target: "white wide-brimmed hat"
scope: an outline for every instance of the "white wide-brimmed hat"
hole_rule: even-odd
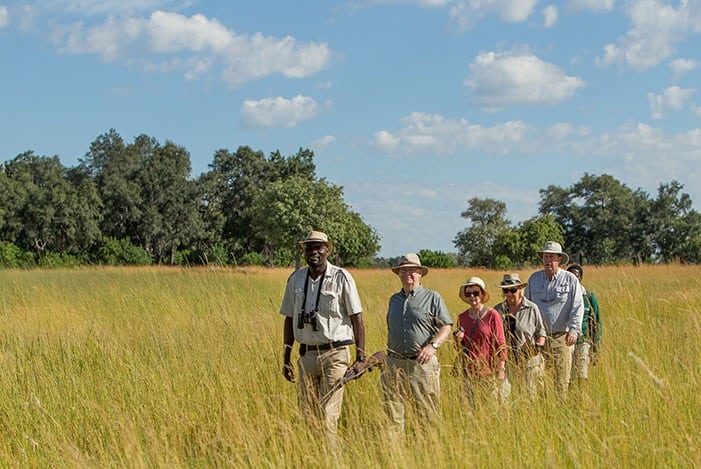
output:
[[[559,254],[562,258],[561,264],[564,265],[569,262],[569,255],[563,252],[562,247],[559,243],[552,241],[547,241],[544,246],[542,250],[538,251],[538,254],[542,256],[542,254],[547,253]]]
[[[482,293],[482,302],[485,303],[489,300],[490,296],[489,292],[486,290],[486,286],[484,281],[479,277],[473,276],[468,278],[466,282],[460,286],[459,295],[464,302],[469,303],[468,297],[466,296],[464,291],[466,286],[471,286],[475,285],[479,286]]]

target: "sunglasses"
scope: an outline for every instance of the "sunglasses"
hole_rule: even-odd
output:
[[[516,288],[510,288],[508,289],[503,289],[503,292],[506,293],[511,293],[511,294],[515,293],[520,289]]]
[[[481,291],[466,291],[464,292],[466,297],[477,297],[481,295]]]

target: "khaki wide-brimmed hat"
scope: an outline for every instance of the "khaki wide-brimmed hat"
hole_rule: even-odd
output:
[[[542,250],[538,251],[538,254],[542,256],[542,254],[547,253],[559,254],[563,258],[560,264],[565,265],[569,262],[569,255],[563,252],[562,247],[559,243],[552,241],[547,241],[544,246]]]
[[[460,286],[459,295],[464,302],[469,303],[469,301],[464,292],[465,287],[475,285],[479,286],[483,297],[481,302],[485,303],[490,299],[490,295],[486,288],[485,282],[481,278],[473,276],[468,278],[466,282]]]
[[[306,243],[311,243],[315,242],[322,243],[326,244],[331,253],[333,249],[333,244],[328,238],[327,234],[323,232],[319,231],[310,231],[304,239],[299,242],[299,246],[304,249]]]
[[[514,287],[521,288],[525,287],[528,283],[521,280],[518,273],[511,273],[507,274],[504,274],[503,278],[499,285],[499,287],[503,289],[508,288],[512,288]]]
[[[400,258],[398,265],[391,268],[394,273],[398,275],[399,271],[402,267],[417,267],[421,269],[422,276],[427,276],[429,271],[427,267],[422,265],[419,256],[415,253],[408,253]]]

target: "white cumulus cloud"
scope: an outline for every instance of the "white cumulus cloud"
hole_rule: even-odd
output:
[[[142,11],[151,11],[168,7],[174,7],[185,3],[181,0],[42,0],[28,3],[33,3],[39,8],[49,13],[55,14],[60,13],[70,13],[82,15],[98,15],[132,13]]]
[[[688,104],[697,90],[691,89],[683,89],[677,86],[673,86],[666,89],[660,94],[648,93],[647,97],[651,108],[651,114],[654,119],[663,119],[668,111],[677,112],[682,110],[686,104]]]
[[[296,126],[299,122],[313,118],[318,114],[320,107],[316,101],[309,97],[299,95],[290,99],[282,97],[273,97],[260,100],[246,100],[241,109],[242,124],[246,127],[280,127],[291,128]]]
[[[549,28],[553,26],[557,23],[558,19],[558,8],[553,5],[549,5],[543,9],[544,25],[545,28]]]
[[[617,42],[605,45],[603,57],[598,57],[595,63],[605,66],[615,64],[628,66],[634,70],[641,71],[649,69],[672,56],[676,51],[676,45],[690,35],[698,35],[701,31],[701,9],[696,1],[681,1],[677,7],[657,0],[636,0],[628,3],[625,12],[631,24],[630,28],[624,37],[619,38]]]
[[[590,10],[596,12],[612,11],[615,5],[615,0],[570,0],[568,5],[574,10]]]
[[[673,72],[676,78],[682,75],[690,72],[698,68],[701,63],[697,60],[691,59],[678,59],[670,60],[669,65]]]
[[[309,76],[327,67],[331,58],[331,52],[326,43],[301,43],[291,36],[278,38],[257,33],[250,35],[237,34],[216,20],[197,14],[190,17],[171,12],[155,11],[148,18],[132,16],[108,16],[104,22],[89,26],[80,21],[67,25],[55,25],[51,34],[54,42],[61,52],[73,54],[93,54],[105,61],[115,63],[120,62],[141,64],[146,70],[182,70],[186,77],[193,78],[211,70],[217,71],[223,81],[232,86],[238,86],[248,81],[275,74],[296,78]]]
[[[578,77],[569,76],[557,66],[546,62],[529,53],[487,52],[477,56],[470,65],[470,75],[464,84],[472,90],[478,102],[488,111],[496,111],[508,106],[524,105],[554,104],[570,98],[578,88],[585,86],[584,80]]]
[[[450,11],[451,20],[455,22],[461,30],[469,30],[480,20],[489,15],[495,15],[503,21],[513,23],[524,22],[530,17],[538,1],[536,0],[456,0],[451,4]]]
[[[441,115],[416,112],[402,118],[402,128],[395,132],[384,130],[375,133],[371,143],[375,147],[384,152],[401,156],[422,152],[451,155],[459,151],[497,151],[510,143],[517,143],[523,139],[527,129],[526,124],[520,121],[510,121],[491,127],[487,127],[471,123],[464,119],[455,120],[446,118]]]
[[[331,135],[326,135],[321,138],[312,141],[311,146],[315,152],[320,152],[324,150],[329,146],[336,142],[336,137]]]
[[[8,25],[10,21],[10,16],[7,7],[0,5],[0,28],[2,28]]]

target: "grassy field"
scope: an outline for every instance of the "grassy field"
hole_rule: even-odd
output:
[[[289,270],[96,269],[0,272],[0,467],[531,467],[701,467],[701,267],[677,266],[586,268],[584,284],[599,295],[604,323],[604,351],[587,384],[574,390],[565,405],[549,398],[531,404],[515,392],[513,405],[507,410],[486,409],[473,415],[464,403],[460,385],[449,373],[456,352],[449,346],[438,351],[442,366],[442,424],[437,427],[415,421],[406,445],[389,446],[383,437],[384,418],[377,371],[348,384],[340,430],[344,448],[336,459],[326,454],[297,412],[296,388],[281,377],[282,319],[277,312]],[[386,337],[385,316],[388,297],[400,287],[397,277],[385,271],[353,271],[364,304],[368,352],[382,350]],[[470,275],[481,275],[491,287],[493,305],[497,300],[502,272],[466,270],[432,270],[423,284],[442,293],[454,319],[466,306],[457,296],[458,286]]]

